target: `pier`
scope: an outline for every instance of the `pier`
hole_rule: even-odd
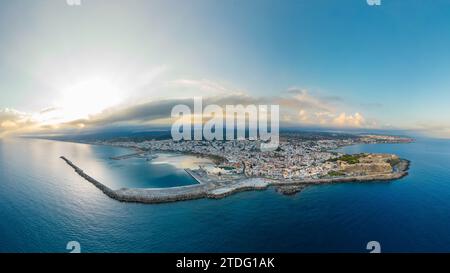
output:
[[[86,180],[90,182],[108,196],[112,198],[117,198],[117,196],[116,192],[88,175],[81,169],[74,164],[69,160],[63,156],[60,158],[65,161],[68,165],[72,167],[75,171],[77,173]]]
[[[99,189],[109,197],[119,201],[126,202],[149,203],[161,203],[197,199],[207,197],[207,193],[209,189],[209,185],[205,183],[195,174],[190,170],[186,170],[191,176],[199,182],[199,184],[167,188],[134,189],[124,188],[117,190],[113,190],[90,176],[72,162],[62,155],[60,158],[66,162],[69,166],[73,168],[76,173]]]
[[[205,184],[205,182],[201,179],[199,175],[195,173],[190,169],[184,169],[186,173],[187,173],[200,184]]]
[[[62,155],[60,158],[66,162],[79,175],[87,181],[91,183],[109,197],[122,202],[147,203],[147,204],[172,202],[190,200],[205,198],[217,199],[225,197],[238,192],[256,190],[264,190],[271,186],[281,187],[286,186],[303,186],[332,183],[354,182],[377,181],[387,181],[399,179],[407,175],[410,161],[402,160],[401,168],[395,172],[385,174],[349,177],[313,179],[294,181],[274,180],[263,178],[244,178],[236,180],[223,182],[218,182],[208,178],[206,174],[203,176],[197,171],[186,169],[184,170],[199,183],[198,184],[166,188],[122,188],[117,190],[113,190],[90,176],[72,162]]]

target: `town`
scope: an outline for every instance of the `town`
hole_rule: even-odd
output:
[[[202,168],[208,175],[220,180],[228,179],[233,176],[258,177],[279,180],[294,180],[315,179],[333,176],[346,175],[343,171],[351,169],[344,166],[346,160],[336,160],[344,155],[335,151],[340,147],[363,143],[403,143],[412,142],[411,138],[392,136],[368,135],[354,136],[326,135],[321,137],[305,138],[294,133],[281,135],[279,146],[275,151],[261,151],[260,146],[263,142],[259,140],[205,141],[207,140],[175,141],[171,139],[161,140],[145,140],[140,142],[132,141],[97,141],[96,144],[103,144],[131,148],[148,153],[169,152],[184,153],[213,158],[216,163],[215,168]],[[378,164],[378,172],[383,169],[379,165],[384,164],[390,159],[392,163],[399,158],[393,155],[386,155],[380,159],[384,162],[374,162],[375,157],[370,156],[364,160],[367,164]],[[389,165],[384,172],[390,172]],[[374,160],[368,162],[370,158]],[[368,173],[358,173],[363,175]]]

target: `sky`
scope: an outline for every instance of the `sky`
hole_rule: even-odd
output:
[[[81,6],[71,6],[64,0],[0,0],[0,136],[28,133],[71,130],[75,132],[111,126],[170,124],[170,109],[177,103],[187,103],[195,96],[202,96],[206,102],[221,104],[233,103],[280,104],[281,124],[346,129],[363,128],[374,129],[411,130],[438,137],[450,137],[450,60],[450,0],[382,0],[380,6],[370,6],[363,0],[297,0],[293,1],[239,0],[168,0],[162,1],[140,0],[81,0]]]

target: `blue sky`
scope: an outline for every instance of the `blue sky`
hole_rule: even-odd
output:
[[[3,131],[36,128],[41,124],[57,126],[77,120],[76,124],[97,124],[105,117],[105,109],[111,116],[114,109],[130,109],[145,102],[155,103],[159,100],[187,98],[194,95],[211,97],[243,96],[265,101],[298,101],[298,107],[289,106],[285,116],[292,123],[330,127],[352,127],[412,129],[443,137],[450,137],[450,109],[447,105],[450,98],[450,27],[450,1],[382,0],[381,6],[368,6],[365,0],[229,1],[210,1],[82,0],[82,6],[68,6],[64,0],[0,0],[0,110],[0,124]],[[92,96],[95,103],[85,103]]]

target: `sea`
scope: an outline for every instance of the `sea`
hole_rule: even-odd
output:
[[[73,171],[59,156],[65,156],[98,180],[114,189],[126,187],[141,188],[182,186],[196,183],[183,169],[212,163],[209,160],[181,154],[159,154],[156,159],[136,158],[114,160],[110,158],[134,152],[123,148],[45,140],[19,138],[0,140],[0,252],[68,252],[68,242],[79,242],[81,252],[123,253],[190,252],[368,252],[367,243],[373,241],[379,242],[382,252],[450,252],[450,141],[422,138],[408,144],[369,144],[344,147],[339,151],[349,153],[371,152],[376,153],[394,153],[411,161],[409,175],[399,180],[388,182],[347,183],[312,186],[293,196],[284,196],[272,189],[239,193],[220,200],[205,199],[162,204],[121,203],[108,197]]]

